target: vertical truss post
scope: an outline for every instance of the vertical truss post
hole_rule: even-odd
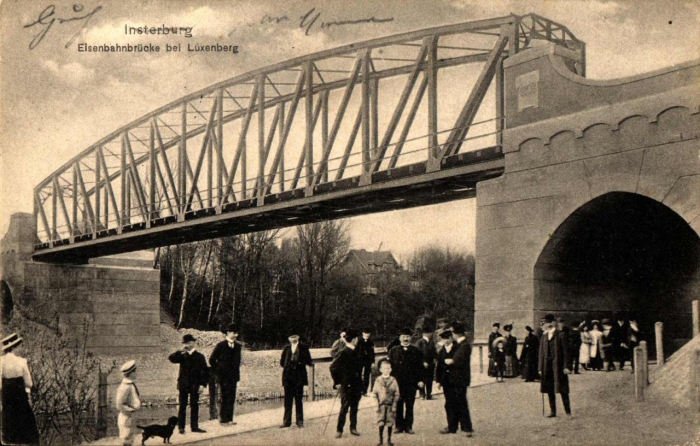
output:
[[[305,115],[306,119],[305,126],[305,144],[306,180],[307,186],[312,186],[313,176],[313,132],[314,128],[313,121],[313,61],[309,61],[305,63],[305,72],[306,70],[305,83],[306,92],[305,101]],[[310,195],[311,190],[308,191],[307,195]]]
[[[131,177],[128,172],[126,175],[126,196],[125,211],[125,215],[124,219],[126,225],[131,224],[131,217],[132,209],[131,211],[132,201],[132,195],[131,197],[132,192]]]
[[[155,131],[152,121],[150,125],[149,144],[149,195],[147,204],[148,212],[146,219],[146,227],[150,228],[152,219],[156,211],[156,172]]]
[[[44,229],[48,238],[49,243],[51,243],[53,238],[51,232],[48,221],[46,215],[43,203],[41,201],[40,190],[35,190],[34,195],[34,210],[41,218]],[[37,227],[37,237],[38,235],[38,225]]]
[[[502,147],[503,141],[503,132],[505,128],[505,118],[504,87],[503,57],[499,57],[496,65],[495,80],[495,95],[496,117],[496,141],[497,145]]]
[[[53,179],[52,204],[52,241],[58,238],[57,224],[58,204],[58,188],[57,183],[55,175]]]
[[[222,162],[223,158],[223,96],[224,90],[222,88],[218,90],[217,124],[216,133],[216,149],[218,153],[216,174],[217,196],[217,201],[218,204],[223,196],[223,172],[225,168],[225,164]],[[217,207],[217,212],[221,212],[220,206]]]
[[[120,190],[121,200],[121,210],[118,227],[118,233],[122,234],[121,233],[121,229],[127,220],[127,208],[128,210],[127,201],[128,189],[126,163],[126,148],[124,139],[122,138],[121,142],[120,167],[121,191]]]
[[[507,38],[509,42],[509,56],[513,56],[519,52],[520,21],[520,17],[514,17],[514,23],[507,25],[503,25],[507,34]],[[505,35],[501,31],[501,36]],[[534,28],[534,22],[533,25]]]
[[[438,73],[437,64],[437,52],[438,36],[431,36],[428,46],[428,65],[427,69],[428,87],[428,137],[429,153],[428,157],[427,170],[432,171],[439,170],[439,153],[440,149],[438,145],[438,106],[437,77]]]
[[[101,208],[101,171],[100,158],[98,155],[97,151],[95,151],[95,186],[94,190],[95,200],[95,215],[93,229],[93,239],[97,238],[98,231],[100,226]]]
[[[322,146],[325,150],[328,142],[329,132],[329,99],[330,91],[326,89],[326,91],[322,93],[322,109],[321,113],[322,129]],[[319,166],[319,170],[323,171],[322,179],[323,183],[328,181],[328,165],[327,160],[323,160]]]
[[[76,169],[79,169],[80,161],[77,161],[74,166],[72,178],[72,223],[69,227],[71,234],[70,240],[72,244],[75,240],[74,237],[79,234],[78,217],[78,177]]]
[[[214,193],[213,186],[213,143],[211,135],[207,142],[207,203],[208,208],[213,208],[213,197]],[[214,130],[210,129],[208,134],[210,135],[214,134]]]
[[[258,96],[257,100],[258,106],[258,169],[256,185],[256,193],[259,197],[258,204],[261,204],[264,196],[262,188],[264,183],[266,156],[265,125],[265,83],[266,75],[259,75],[256,81],[258,84]]]
[[[378,150],[379,140],[378,117],[378,104],[379,82],[379,78],[371,79],[370,88],[371,105],[370,109],[371,121],[371,143],[370,141],[372,158],[376,159]]]
[[[361,103],[361,122],[362,164],[360,186],[371,184],[371,159],[370,144],[371,132],[370,99],[371,88],[369,76],[370,74],[370,64],[371,50],[365,49],[362,55],[361,76],[362,74]]]
[[[186,208],[186,202],[188,204],[186,183],[187,183],[187,149],[186,144],[187,122],[187,102],[183,102],[181,112],[181,132],[178,150],[178,186],[177,195],[180,196],[180,200],[181,205],[179,210],[178,221],[184,221],[184,215]]]
[[[279,157],[279,178],[280,190],[282,193],[285,189],[285,171],[284,154],[284,150],[281,150]],[[282,103],[280,109],[279,129],[280,137],[280,141],[282,140],[285,126],[285,105],[286,104]],[[269,184],[268,187],[272,189],[273,184]],[[272,168],[274,171],[274,163]]]

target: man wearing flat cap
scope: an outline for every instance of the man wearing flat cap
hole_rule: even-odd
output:
[[[292,418],[292,406],[294,402],[296,412],[296,426],[302,429],[304,424],[303,407],[303,392],[304,386],[308,385],[308,380],[307,367],[312,366],[312,358],[308,347],[300,342],[298,334],[292,333],[288,338],[290,344],[284,347],[280,361],[280,365],[283,369],[282,380],[284,391],[284,411],[283,424],[279,427],[286,428],[291,426]]]
[[[177,385],[179,396],[178,427],[181,434],[185,434],[186,415],[188,402],[189,400],[190,410],[191,431],[197,433],[201,433],[206,432],[199,428],[198,422],[199,408],[199,394],[208,384],[208,369],[205,357],[195,349],[196,338],[190,334],[184,334],[182,342],[182,349],[172,353],[169,357],[170,362],[179,364],[179,371]]]
[[[213,372],[221,391],[221,401],[220,422],[222,425],[229,424],[233,424],[234,410],[236,399],[237,384],[240,379],[240,375],[241,355],[242,347],[240,343],[236,342],[239,330],[237,324],[231,324],[222,330],[225,335],[225,339],[217,344],[211,354],[209,361]]]
[[[398,401],[396,421],[396,434],[404,433],[413,434],[414,410],[417,389],[423,386],[423,382],[425,374],[425,369],[423,363],[423,354],[418,348],[411,344],[411,340],[412,330],[405,328],[400,331],[399,338],[400,344],[392,348],[389,352],[387,357],[392,366],[392,375],[398,380],[400,397]]]
[[[133,419],[134,413],[141,408],[140,394],[135,382],[136,376],[136,362],[132,360],[122,365],[121,370],[123,377],[122,381],[116,392],[115,404],[118,411],[118,422],[119,436],[124,446],[130,446],[133,441],[135,433],[135,423]]]
[[[557,417],[556,400],[555,394],[560,393],[565,411],[568,416],[571,416],[571,410],[569,396],[569,385],[568,376],[571,370],[568,368],[570,351],[568,341],[565,334],[556,327],[555,323],[555,319],[553,315],[547,314],[544,319],[544,331],[540,342],[538,367],[541,377],[541,393],[546,393],[549,399],[550,411],[549,418]]]

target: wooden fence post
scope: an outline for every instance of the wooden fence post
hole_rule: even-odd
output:
[[[697,300],[692,300],[692,313],[693,333],[693,337],[700,335],[700,302]]]
[[[691,370],[691,393],[695,411],[700,411],[700,350],[696,350],[694,355],[691,358],[690,364]]]
[[[648,346],[646,341],[641,341],[639,347],[641,347],[643,351],[643,364],[642,364],[644,376],[644,382],[646,387],[650,383],[649,378],[649,365]]]
[[[211,373],[209,379],[209,409],[210,419],[214,420],[218,419],[217,394],[217,388],[216,379],[214,373]]]
[[[98,370],[98,383],[96,419],[96,431],[98,439],[106,437],[107,425],[108,390],[107,373],[100,370]]]
[[[481,345],[479,345],[479,357],[480,369],[480,373],[483,374],[484,372],[484,355],[483,346]]]
[[[644,352],[641,347],[634,347],[634,355],[635,381],[635,394],[637,402],[644,402],[644,389],[646,385],[644,374],[644,369],[643,360]]]
[[[310,367],[310,376],[308,393],[311,401],[315,401],[316,399],[315,384],[316,379],[315,372],[315,363],[312,363]]]
[[[664,364],[663,336],[663,322],[656,322],[655,325],[656,348],[657,354],[657,364],[660,366]]]

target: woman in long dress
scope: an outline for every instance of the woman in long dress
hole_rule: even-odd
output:
[[[520,372],[519,363],[517,357],[517,338],[511,334],[513,328],[513,324],[508,324],[503,327],[505,334],[504,336],[505,340],[504,348],[505,352],[505,372],[504,376],[510,378],[519,376]]]
[[[539,342],[537,337],[534,333],[534,330],[529,326],[525,326],[529,334],[525,337],[520,359],[520,363],[522,370],[522,377],[527,382],[532,382],[539,379],[538,366],[538,358]]]
[[[591,340],[590,351],[590,366],[592,370],[603,370],[603,359],[604,359],[602,347],[602,341],[603,335],[599,321],[593,321],[593,327],[590,331]]]
[[[39,445],[39,435],[34,414],[29,402],[31,389],[33,384],[26,359],[19,357],[15,353],[23,340],[15,333],[0,341],[4,355],[0,357],[1,381],[2,424],[1,441],[2,445]]]
[[[583,369],[587,371],[590,361],[590,354],[592,339],[588,326],[584,322],[580,327],[580,331],[581,345],[579,351],[579,362]]]
[[[489,334],[488,342],[489,362],[488,372],[488,376],[492,377],[496,377],[495,362],[494,354],[495,352],[495,346],[494,341],[498,338],[502,337],[501,333],[499,332],[500,324],[499,322],[494,322],[492,325],[492,333]]]

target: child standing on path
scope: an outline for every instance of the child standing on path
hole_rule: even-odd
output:
[[[496,348],[494,352],[494,365],[496,380],[496,382],[504,382],[504,379],[506,367],[506,353],[504,347],[504,343],[503,338],[499,338],[496,343]]]
[[[386,425],[388,436],[387,438],[389,446],[393,445],[391,438],[393,426],[395,422],[398,400],[400,395],[398,383],[395,377],[391,376],[392,369],[391,364],[388,360],[384,359],[379,362],[379,367],[381,374],[375,381],[372,393],[376,396],[378,404],[377,415],[377,422],[379,429],[379,446],[383,445],[383,440],[384,428]]]

